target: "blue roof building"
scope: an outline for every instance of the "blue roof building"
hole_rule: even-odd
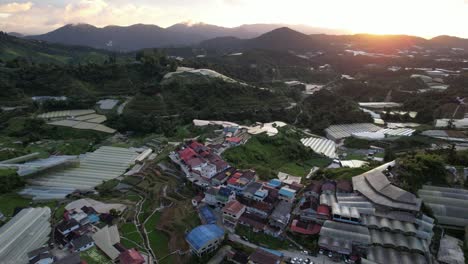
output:
[[[279,193],[279,199],[282,200],[286,201],[291,202],[295,199],[296,191],[287,187],[283,187],[279,190],[278,195]]]
[[[222,242],[224,238],[225,233],[223,229],[218,226],[214,224],[208,224],[206,225],[202,225],[197,227],[190,231],[186,237],[186,240],[189,244],[191,248],[193,253],[199,256],[201,256],[207,252],[211,252],[218,248],[218,247]]]
[[[269,186],[273,188],[277,188],[281,187],[282,183],[279,179],[274,179],[270,180],[267,184]]]
[[[204,207],[200,207],[199,212],[202,222],[202,223],[207,224],[215,224],[217,219],[212,210],[207,206],[202,206]]]

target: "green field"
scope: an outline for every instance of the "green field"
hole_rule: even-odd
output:
[[[132,223],[124,223],[120,228],[120,232],[122,237],[121,242],[125,247],[130,248],[137,248],[141,251],[145,251],[143,247],[141,246],[143,243],[143,239],[138,231],[136,226]]]
[[[30,205],[31,201],[30,199],[24,198],[20,196],[15,193],[11,193],[7,194],[4,194],[0,196],[0,212],[2,212],[6,217],[10,217],[14,214],[14,209],[18,207],[18,208],[27,207]]]
[[[161,231],[156,229],[156,226],[160,219],[161,215],[159,211],[151,216],[145,224],[145,227],[148,233],[148,239],[149,237],[151,247],[158,258],[162,258],[170,253],[169,246],[169,238],[167,234]],[[167,257],[169,258],[164,259],[161,263],[172,263],[172,257]]]
[[[231,148],[224,152],[223,157],[233,166],[243,169],[249,169],[254,168],[262,179],[276,178],[278,172],[283,172],[297,176],[306,176],[312,167],[325,167],[330,163],[330,159],[321,156],[304,147],[300,142],[300,136],[291,131],[283,131],[274,137],[269,137],[265,135],[260,135],[252,137],[246,144],[238,147]]]
[[[82,260],[86,261],[87,264],[112,264],[112,261],[100,251],[95,247],[92,248],[80,253],[80,256]]]

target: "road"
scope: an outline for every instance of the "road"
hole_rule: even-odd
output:
[[[316,257],[304,254],[303,253],[299,251],[285,250],[278,250],[282,253],[283,253],[286,259],[298,258],[307,259],[307,258],[313,261],[314,264],[329,264],[344,263],[343,261],[339,262],[334,262],[329,258],[327,256],[321,255],[317,255]],[[250,248],[256,249],[259,246],[250,242],[244,240],[237,235],[235,234],[228,234],[229,241],[230,240],[234,242],[239,243]]]

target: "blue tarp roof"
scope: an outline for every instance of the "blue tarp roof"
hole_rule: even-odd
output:
[[[295,193],[293,190],[292,190],[284,187],[280,189],[279,194],[283,196],[285,196],[290,198],[294,197]]]
[[[202,222],[208,224],[215,224],[216,222],[216,217],[212,211],[208,206],[204,206],[199,209],[200,215],[202,218]]]
[[[271,179],[273,180],[270,180],[267,184],[272,187],[276,188],[281,186],[282,182],[280,180],[276,179]]]
[[[210,224],[206,225],[202,225],[195,228],[191,231],[189,233],[186,238],[187,242],[194,248],[198,250],[202,248],[207,245],[210,241],[220,238],[224,237],[224,230],[214,224]]]

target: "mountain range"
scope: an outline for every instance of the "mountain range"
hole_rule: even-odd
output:
[[[126,27],[116,26],[109,26],[100,28],[87,24],[70,24],[45,34],[41,35],[23,37],[23,39],[37,40],[45,42],[88,47],[116,51],[133,51],[148,48],[175,47],[191,47],[230,52],[252,49],[279,50],[283,51],[294,50],[306,51],[329,50],[342,51],[347,49],[352,50],[364,50],[370,52],[392,53],[398,50],[403,50],[411,48],[421,48],[425,49],[440,48],[460,48],[468,51],[468,39],[448,36],[439,36],[432,39],[425,39],[420,37],[404,35],[380,35],[362,34],[348,35],[335,31],[304,26],[282,27],[278,24],[263,24],[245,25],[234,28],[227,28],[202,23],[196,24],[180,23],[167,28],[150,25],[138,24]],[[329,32],[329,34],[320,33],[316,32]]]
[[[45,34],[39,35],[27,36],[25,38],[70,45],[81,45],[96,48],[123,51],[132,51],[145,48],[164,47],[176,47],[194,45],[206,40],[219,37],[233,37],[241,39],[247,39],[254,38],[278,28],[288,26],[288,27],[306,34],[320,33],[335,34],[342,34],[346,33],[345,31],[320,28],[301,25],[267,24],[259,24],[243,25],[238,27],[230,28],[201,23],[194,24],[184,23],[180,23],[166,28],[164,28],[154,25],[137,24],[125,27],[121,26],[108,26],[101,28],[86,24],[69,24]]]

